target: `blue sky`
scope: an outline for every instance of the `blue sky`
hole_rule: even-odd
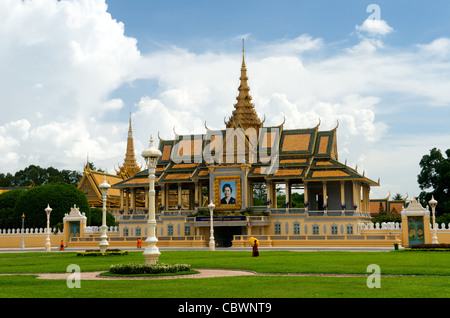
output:
[[[15,172],[31,164],[62,169],[81,170],[87,158],[112,173],[124,159],[129,115],[131,111],[137,160],[142,163],[141,152],[147,146],[150,134],[171,140],[176,133],[203,133],[205,121],[210,128],[224,129],[223,119],[231,115],[239,82],[242,38],[245,38],[246,61],[252,98],[259,116],[267,118],[266,125],[279,125],[286,116],[286,129],[314,127],[321,120],[320,130],[333,129],[339,120],[338,139],[339,160],[359,169],[374,181],[381,179],[381,186],[372,189],[371,197],[378,198],[397,193],[419,195],[417,178],[420,158],[435,146],[444,151],[449,148],[450,88],[450,1],[279,1],[131,0],[43,0],[39,1],[3,0],[0,5],[0,102],[2,113],[0,120],[0,172]],[[366,11],[373,3],[377,9]]]

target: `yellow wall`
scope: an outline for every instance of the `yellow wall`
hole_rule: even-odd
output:
[[[24,242],[25,248],[45,248],[45,241],[48,235],[44,234],[24,234]],[[0,237],[0,248],[20,248],[22,240],[22,234],[2,234]],[[63,240],[63,234],[50,234],[50,240],[52,248],[59,248],[61,240]]]

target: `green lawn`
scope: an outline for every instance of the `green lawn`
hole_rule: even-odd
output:
[[[360,277],[276,276],[256,276],[194,279],[184,278],[161,280],[126,280],[82,281],[81,288],[68,288],[65,280],[49,280],[37,279],[32,275],[0,276],[0,298],[56,298],[87,298],[96,297],[115,298],[226,298],[230,297],[241,298],[336,298],[340,297],[377,298],[430,298],[450,297],[450,252],[409,252],[403,251],[381,252],[309,252],[261,251],[260,258],[251,258],[251,252],[235,251],[163,251],[160,258],[160,263],[188,263],[194,268],[213,268],[251,270],[260,273],[301,273],[358,274],[365,275]],[[0,273],[26,273],[65,272],[69,264],[77,264],[83,272],[94,271],[107,271],[111,264],[143,262],[142,252],[131,252],[125,256],[91,257],[77,257],[75,253],[64,252],[60,253],[0,253]],[[381,270],[380,288],[368,288],[366,283],[368,275],[367,268],[370,264],[377,264]],[[402,275],[393,277],[389,275]]]

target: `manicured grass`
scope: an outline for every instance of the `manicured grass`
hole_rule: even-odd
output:
[[[47,280],[37,279],[30,275],[24,276],[10,276],[0,277],[1,286],[0,291],[0,298],[22,297],[31,298],[90,298],[94,297],[109,298],[323,298],[338,298],[342,297],[373,298],[448,298],[450,292],[449,287],[450,279],[441,277],[382,277],[380,288],[367,288],[365,277],[326,277],[270,276],[220,277],[215,278],[193,279],[185,278],[154,280],[125,280],[81,281],[81,288],[68,288],[65,280]]]
[[[251,252],[235,251],[164,251],[159,259],[160,263],[181,263],[190,264],[192,268],[212,268],[249,270],[261,273],[324,273],[347,274],[367,274],[367,265],[374,264],[380,266],[382,275],[435,275],[450,276],[450,252],[407,252],[403,251],[381,252],[307,252],[267,251],[261,252],[261,256],[257,258],[251,258]],[[69,264],[78,264],[83,272],[108,270],[111,264],[144,263],[142,252],[131,252],[127,255],[122,256],[88,257],[78,257],[75,253],[67,252],[57,253],[6,253],[0,254],[0,273],[65,273]]]
[[[450,252],[407,252],[403,251],[383,252],[309,252],[261,251],[260,258],[251,258],[251,252],[235,251],[163,251],[160,258],[160,263],[190,263],[192,268],[212,268],[250,270],[259,273],[317,273],[340,274],[360,274],[365,276],[359,277],[273,276],[256,276],[194,279],[184,278],[157,280],[123,280],[81,281],[81,288],[68,288],[65,280],[51,280],[37,279],[31,275],[0,276],[0,298],[33,297],[48,298],[88,298],[92,297],[121,298],[225,298],[230,297],[241,298],[344,297],[373,298],[432,297],[450,297]],[[77,264],[83,272],[96,271],[107,271],[110,265],[117,264],[144,262],[142,252],[132,252],[124,256],[90,257],[77,257],[76,253],[66,252],[54,253],[8,253],[0,254],[0,273],[61,273],[66,271],[68,265]],[[371,264],[377,264],[381,270],[381,288],[368,288],[366,283],[368,275],[367,266]],[[383,275],[407,275],[393,277]]]

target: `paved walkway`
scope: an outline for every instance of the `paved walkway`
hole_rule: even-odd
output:
[[[143,279],[164,279],[187,278],[199,278],[220,277],[243,276],[258,275],[257,273],[249,271],[231,270],[204,269],[193,269],[199,272],[198,274],[183,275],[161,276],[148,276],[126,277],[100,276],[99,274],[105,271],[89,272],[81,272],[81,280],[105,280],[109,279],[111,280],[130,279],[134,280]],[[44,273],[42,274],[33,274],[38,275],[37,279],[66,279],[74,273]]]

